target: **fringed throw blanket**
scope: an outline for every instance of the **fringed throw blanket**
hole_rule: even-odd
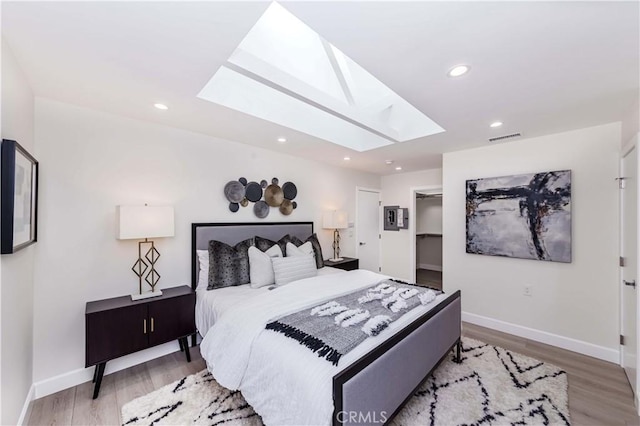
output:
[[[342,296],[320,305],[285,316],[267,324],[266,329],[281,333],[297,341],[336,366],[341,357],[354,348],[368,337],[375,336],[388,327],[390,323],[420,304],[425,305],[433,301],[440,292],[394,280],[384,280],[377,285]]]

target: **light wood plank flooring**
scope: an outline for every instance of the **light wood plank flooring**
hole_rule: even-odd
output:
[[[495,345],[557,365],[567,371],[569,383],[569,401],[572,424],[605,426],[626,425],[640,425],[640,418],[636,415],[630,387],[622,369],[616,365],[547,345],[470,324],[463,322],[463,335]],[[91,381],[32,402],[27,425],[109,425],[121,423],[120,414],[122,406],[129,401],[185,376],[205,369],[205,363],[200,354],[198,347],[191,348],[192,362],[187,364],[183,353],[178,352],[104,377],[99,399],[91,400],[93,387]]]

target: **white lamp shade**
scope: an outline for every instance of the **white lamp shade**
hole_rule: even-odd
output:
[[[173,237],[175,232],[174,221],[174,210],[172,206],[116,206],[117,233],[117,239],[137,239],[167,237]]]
[[[335,211],[329,211],[323,213],[323,228],[328,229],[344,229],[348,227],[348,213],[345,211],[337,210]]]

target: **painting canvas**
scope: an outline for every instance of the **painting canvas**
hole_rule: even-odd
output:
[[[468,253],[570,263],[572,258],[571,249],[571,170],[547,172],[470,180],[466,181],[466,249]]]

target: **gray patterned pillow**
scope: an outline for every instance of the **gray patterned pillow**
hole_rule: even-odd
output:
[[[311,242],[314,252],[316,267],[318,269],[322,268],[324,265],[323,255],[321,246],[317,238],[317,235],[314,233],[308,238],[303,242],[298,238],[294,236],[291,237],[289,241],[297,247],[298,247],[307,242]],[[285,253],[285,251],[282,252]]]
[[[207,290],[224,287],[246,284],[250,282],[248,248],[253,245],[253,237],[239,243],[233,247],[219,241],[213,240],[209,242],[209,273]]]
[[[271,240],[257,236],[255,238],[255,245],[260,251],[265,252],[275,245],[279,245],[282,251],[283,257],[286,252],[286,243],[292,241],[291,239],[292,237],[288,234],[284,235],[279,241],[275,242]]]

